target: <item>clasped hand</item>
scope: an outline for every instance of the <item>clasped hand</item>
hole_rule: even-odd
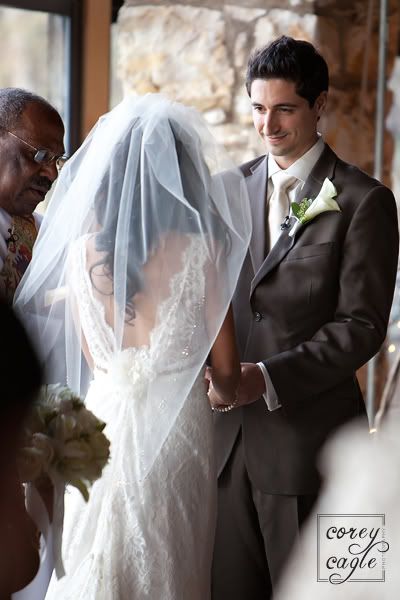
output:
[[[254,363],[241,363],[241,374],[236,393],[235,408],[253,403],[261,397],[265,391],[265,380],[260,368]],[[233,398],[228,402],[224,402],[217,394],[212,384],[212,368],[206,367],[205,377],[209,400],[212,408],[222,408],[232,403]]]

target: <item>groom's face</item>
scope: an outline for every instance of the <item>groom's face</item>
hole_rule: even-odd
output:
[[[305,153],[317,140],[317,122],[326,105],[327,92],[322,92],[315,102],[313,107],[310,107],[308,100],[299,96],[296,91],[294,82],[281,79],[257,79],[252,82],[250,93],[254,125],[265,145],[267,153],[271,153],[280,167],[286,169]]]

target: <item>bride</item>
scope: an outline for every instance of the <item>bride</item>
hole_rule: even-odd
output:
[[[111,459],[100,480],[93,485],[87,505],[73,488],[66,491],[62,554],[66,576],[58,580],[53,576],[46,598],[84,600],[140,599],[205,600],[210,597],[210,573],[216,504],[216,476],[214,472],[212,414],[206,394],[204,368],[208,356],[212,365],[212,384],[223,405],[232,403],[240,374],[230,303],[249,240],[251,226],[248,201],[241,174],[235,170],[221,147],[217,147],[198,113],[157,95],[150,95],[128,98],[101,119],[62,172],[42,226],[32,262],[19,289],[16,305],[44,361],[49,382],[64,382],[85,397],[88,408],[107,423],[105,432],[111,441]]]

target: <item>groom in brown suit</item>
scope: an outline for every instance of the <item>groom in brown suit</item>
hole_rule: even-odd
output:
[[[219,465],[219,505],[213,571],[213,600],[266,600],[272,593],[301,524],[313,505],[320,483],[315,459],[323,443],[336,428],[362,414],[368,431],[364,405],[355,372],[378,351],[385,338],[395,281],[398,252],[398,233],[395,200],[390,190],[355,167],[340,160],[317,132],[317,124],[326,104],[329,79],[326,62],[310,43],[282,37],[254,54],[249,60],[246,84],[252,107],[254,124],[265,145],[267,154],[241,166],[246,179],[253,216],[253,236],[234,300],[238,341],[242,363],[242,379],[233,410],[216,415],[217,454]],[[296,222],[289,204],[317,197],[324,183],[328,202],[314,218],[293,228]]]

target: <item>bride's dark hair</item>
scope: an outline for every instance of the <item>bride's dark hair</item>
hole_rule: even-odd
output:
[[[117,250],[127,253],[126,287],[125,292],[126,302],[125,311],[129,322],[135,315],[133,297],[143,288],[143,268],[150,256],[157,248],[162,234],[179,230],[180,234],[202,232],[218,243],[215,251],[229,253],[230,239],[229,233],[224,226],[210,191],[215,187],[217,179],[211,176],[203,156],[199,154],[199,142],[194,143],[193,132],[188,133],[176,120],[167,117],[174,141],[174,146],[167,151],[176,152],[183,195],[183,199],[178,199],[157,181],[157,173],[152,172],[153,166],[146,163],[142,152],[137,152],[137,147],[143,143],[143,130],[135,123],[118,145],[103,179],[95,203],[96,218],[100,228],[95,237],[96,250],[104,255],[90,270],[92,279],[93,269],[102,266],[103,273],[111,280],[114,288],[115,242],[119,228],[127,225],[121,221],[121,198],[126,195],[126,187],[130,186],[129,192],[133,199],[129,216],[129,230],[126,248]],[[135,181],[127,179],[128,164],[132,164],[130,154],[134,148],[139,156],[136,174],[140,174]],[[150,190],[153,201],[145,202]],[[221,185],[221,175],[217,184]],[[146,181],[150,175],[152,181]],[[183,210],[186,214],[182,220]],[[181,229],[184,222],[185,230]]]

